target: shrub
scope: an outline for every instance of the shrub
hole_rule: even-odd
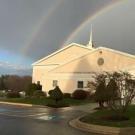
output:
[[[20,96],[24,98],[26,96],[26,92],[25,91],[21,91],[19,92]]]
[[[59,87],[57,85],[56,88],[54,90],[50,90],[48,93],[50,96],[51,99],[52,97],[53,101],[54,99],[57,105],[57,102],[63,99],[63,94]]]
[[[76,90],[72,93],[72,97],[75,99],[77,99],[82,100],[87,98],[87,92],[83,90]]]
[[[116,121],[117,122],[129,120],[129,117],[123,114],[122,115],[116,114],[112,114],[107,116],[102,116],[101,119],[103,120],[112,121]]]
[[[42,89],[42,85],[34,83],[32,83],[32,85],[31,83],[26,91],[26,96],[33,96],[34,92],[37,91],[41,91]]]
[[[63,96],[65,98],[71,98],[71,93],[64,93]]]
[[[48,92],[49,96],[50,96],[53,90],[49,90]]]
[[[43,98],[47,96],[45,92],[38,90],[37,90],[33,93],[33,97],[38,98]]]
[[[12,92],[7,92],[6,97],[9,98],[20,98],[20,96],[19,92],[15,92],[11,91]]]
[[[87,95],[87,98],[90,99],[92,94],[90,91],[85,91]]]
[[[6,93],[2,91],[0,91],[0,97],[5,97],[6,95]]]
[[[38,90],[42,90],[42,86],[39,82],[37,85],[36,83],[36,89]]]
[[[57,103],[57,104],[53,102],[52,103],[48,103],[47,106],[51,107],[56,108],[69,107],[69,104],[64,102],[64,100],[62,100],[62,101]]]
[[[91,94],[89,99],[93,100],[94,102],[95,100],[95,93],[93,93]]]
[[[33,83],[29,85],[26,91],[26,96],[32,96],[35,90],[36,92],[37,88],[36,85],[37,84]]]

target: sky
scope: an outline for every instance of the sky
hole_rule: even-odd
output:
[[[133,54],[135,54],[135,25],[135,0],[0,0],[0,74],[9,74],[28,75],[32,75],[32,68],[31,64],[36,61],[42,58],[64,46],[68,45],[70,43],[74,42],[79,43],[85,45],[89,42],[89,36],[91,28],[91,23],[93,28],[93,40],[96,47],[103,46]]]

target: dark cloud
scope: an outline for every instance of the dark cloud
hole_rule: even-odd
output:
[[[105,46],[116,49],[132,53],[134,53],[134,47],[135,37],[134,39],[135,32],[133,28],[135,22],[135,18],[134,14],[135,10],[134,8],[135,4],[134,0],[123,1],[123,3],[116,5],[108,10],[99,15],[93,20],[89,20],[80,31],[77,32],[74,37],[68,39],[73,32],[77,30],[80,25],[84,23],[87,19],[101,11],[107,7],[120,0],[11,0],[0,0],[0,49],[4,50],[4,49],[21,56],[21,57],[26,58],[26,62],[28,66],[28,58],[29,60],[29,64],[43,57],[60,48],[64,43],[68,43],[67,39],[71,42],[76,42],[84,44],[88,43],[90,27],[90,24],[93,23],[94,36],[94,40],[97,46]],[[23,63],[19,65],[25,65],[25,61]],[[8,67],[9,68],[15,71],[15,69]],[[4,62],[1,58],[0,61]],[[10,57],[8,62],[10,63]],[[18,63],[15,64],[18,65]]]
[[[47,20],[42,27],[42,28],[39,33],[33,41],[31,45],[32,45],[32,54],[30,49],[27,50],[27,55],[28,55],[36,59],[38,59],[61,47],[72,32],[74,32],[79,25],[82,24],[85,19],[93,15],[100,10],[109,4],[112,3],[112,0],[82,0],[69,0],[61,3],[61,5],[56,9],[54,13],[49,16]],[[40,52],[41,53],[36,53],[36,52]],[[55,9],[55,4],[54,7]]]
[[[129,0],[127,1],[125,0],[121,2],[106,10],[102,13],[98,15],[95,19],[91,20],[90,19],[83,28],[78,32],[80,34],[76,34],[76,36],[72,39],[70,39],[76,41],[74,42],[87,43],[89,36],[89,31],[90,25],[92,22],[93,26],[93,39],[96,44],[96,47],[101,46],[103,46],[126,52],[128,53],[135,54],[135,37],[134,39],[135,31],[134,27],[135,21],[135,10],[134,5],[135,7],[135,1],[133,0]]]
[[[15,51],[15,53],[21,53],[23,53],[19,55],[26,55],[30,57],[32,59],[37,59],[47,54],[52,51],[61,46],[61,45],[70,34],[71,33],[83,22],[85,18],[92,15],[105,6],[106,6],[111,2],[116,0],[59,0],[11,0],[0,0],[0,43],[2,47],[11,51]],[[34,38],[30,43],[31,47],[26,47],[24,46],[29,46],[29,41],[34,32],[36,33],[37,32],[37,34]],[[38,26],[41,23],[41,25],[42,23],[41,28],[37,31],[34,31]],[[45,22],[41,22],[44,15],[45,16],[47,16],[45,20]],[[48,12],[51,9],[55,9],[50,13],[47,17]],[[22,52],[22,48],[26,48],[24,52]]]

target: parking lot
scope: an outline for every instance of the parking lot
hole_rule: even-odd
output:
[[[75,107],[70,107],[62,109],[57,109],[45,107],[26,107],[22,106],[4,105],[0,104],[0,131],[1,135],[31,135],[29,134],[36,135],[81,135],[96,135],[92,133],[86,133],[73,128],[69,126],[68,122],[72,119],[73,119],[81,115],[87,113],[83,111],[80,109],[79,111],[79,107],[73,108]]]

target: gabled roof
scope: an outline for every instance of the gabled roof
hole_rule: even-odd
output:
[[[125,56],[132,58],[135,58],[135,55],[134,55],[124,52],[113,49],[104,47],[99,47],[96,49],[101,49],[111,51],[111,52],[119,54]]]
[[[33,66],[51,57],[63,51],[64,50],[65,50],[71,47],[72,46],[76,46],[87,49],[91,51],[92,49],[86,46],[75,43],[72,43],[62,48],[47,56],[37,61],[32,64]]]
[[[112,49],[104,47],[99,47],[97,48],[92,50],[86,54],[82,56],[80,56],[70,61],[66,62],[61,65],[58,65],[60,66],[53,68],[55,69],[53,69],[48,72],[54,71],[54,70],[59,68],[65,65],[77,60],[78,59],[83,58],[88,55],[100,50],[105,50],[115,53],[128,57],[133,58],[131,59],[135,59],[135,55],[133,55],[123,52]]]

